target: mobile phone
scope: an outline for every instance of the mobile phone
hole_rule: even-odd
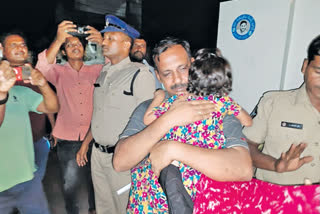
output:
[[[19,67],[14,67],[13,69],[16,75],[16,81],[19,81],[28,80],[31,75],[31,68],[27,66],[23,66]]]
[[[70,35],[78,37],[87,37],[88,35],[86,33],[87,30],[90,30],[85,26],[79,26],[78,25],[77,30],[76,32],[68,32]]]

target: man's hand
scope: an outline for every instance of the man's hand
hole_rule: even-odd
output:
[[[158,143],[152,148],[149,158],[150,159],[152,167],[152,171],[156,174],[155,175],[159,177],[161,171],[173,161],[172,152],[173,151],[172,147],[172,145],[173,147],[175,142],[171,141],[162,141]]]
[[[50,141],[49,139],[51,149],[52,147],[56,147],[57,143],[57,138],[54,136],[53,135],[51,132],[50,137]]]
[[[30,64],[25,64],[25,66],[30,67],[31,71],[31,75],[29,79],[30,80],[24,80],[25,83],[31,83],[31,84],[36,86],[41,87],[45,86],[47,83],[47,81],[41,72],[37,69],[32,68]]]
[[[93,43],[98,43],[96,44],[102,45],[103,38],[100,32],[93,27],[91,26],[87,26],[85,27],[89,29],[86,32],[86,34],[91,34],[87,37],[86,38],[87,40]]]
[[[292,144],[290,148],[287,152],[283,152],[280,157],[275,163],[275,168],[276,172],[282,173],[283,172],[294,171],[298,169],[303,165],[312,161],[314,157],[310,156],[307,156],[300,158],[301,154],[305,149],[308,145],[305,143],[301,143],[298,145]]]
[[[86,144],[82,144],[80,149],[79,150],[76,155],[76,159],[78,166],[83,167],[81,166],[85,166],[88,161],[87,156],[88,149],[88,145]]]
[[[16,78],[15,72],[13,70],[10,66],[10,63],[7,61],[4,60],[0,62],[0,92],[5,93],[9,91],[13,86],[15,84]]]
[[[201,120],[206,119],[211,117],[211,113],[215,111],[216,111],[216,105],[210,101],[200,100],[186,101],[187,95],[183,95],[185,96],[180,96],[172,105],[170,108],[163,116],[167,115],[170,119],[171,127],[190,124],[190,123]]]
[[[65,42],[67,40],[65,39],[73,36],[68,33],[69,32],[75,32],[77,31],[76,27],[78,27],[71,21],[70,21],[64,20],[66,21],[62,21],[58,26],[56,38],[56,40],[60,42],[61,44]]]

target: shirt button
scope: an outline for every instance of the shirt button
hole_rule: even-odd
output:
[[[80,85],[80,82],[77,83]]]
[[[83,116],[83,114],[80,115]]]
[[[319,146],[319,142],[315,142],[314,144],[315,146]]]
[[[82,104],[82,102],[79,103]]]
[[[81,91],[80,94],[82,94]]]

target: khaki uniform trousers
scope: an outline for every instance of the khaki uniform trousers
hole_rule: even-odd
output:
[[[92,179],[94,187],[96,208],[97,214],[125,214],[128,202],[129,193],[129,189],[123,193],[119,195],[117,193],[118,190],[132,182],[131,181],[130,171],[123,172],[119,173],[114,170],[112,164],[112,159],[113,153],[110,154],[102,152],[93,145],[91,160]]]

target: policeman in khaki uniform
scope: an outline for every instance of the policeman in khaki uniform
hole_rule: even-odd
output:
[[[304,60],[302,71],[304,75],[304,84],[298,89],[288,91],[276,92],[268,92],[262,97],[258,105],[257,114],[253,121],[253,126],[244,128],[243,132],[247,137],[254,166],[258,168],[256,172],[256,177],[261,180],[284,185],[303,184],[307,178],[311,183],[320,183],[320,75],[320,35],[311,42],[308,51],[308,59]],[[264,143],[262,152],[258,151],[258,145]]]
[[[85,142],[90,142],[93,136],[96,142],[93,147],[91,161],[92,175],[95,193],[96,209],[98,214],[121,214],[125,213],[128,200],[129,190],[128,184],[132,183],[129,171],[119,173],[114,170],[112,164],[113,151],[119,135],[125,127],[131,114],[138,104],[153,97],[153,93],[155,89],[155,82],[153,76],[148,67],[140,63],[131,62],[129,58],[129,54],[133,39],[139,37],[139,33],[134,29],[118,18],[111,15],[106,15],[106,27],[100,32],[104,34],[104,39],[102,44],[104,57],[105,55],[111,62],[104,66],[95,84],[94,97],[94,107],[91,128],[87,134]]]

